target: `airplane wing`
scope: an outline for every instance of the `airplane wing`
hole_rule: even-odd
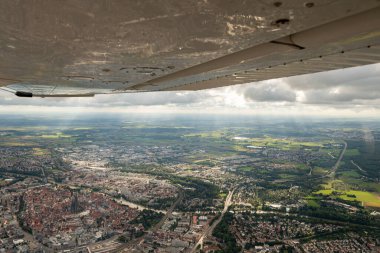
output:
[[[376,63],[380,62],[380,2],[376,0],[299,0],[279,1],[253,0],[249,1],[207,0],[180,1],[172,0],[120,1],[116,0],[5,0],[0,2],[0,88],[24,97],[54,97],[91,96],[98,94],[178,90],[198,90],[344,68]]]

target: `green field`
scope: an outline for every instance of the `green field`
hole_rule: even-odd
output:
[[[325,168],[319,167],[315,167],[314,169],[313,167],[312,174],[312,175],[316,175],[320,176],[318,175],[323,175],[327,174],[329,170]]]
[[[219,130],[217,131],[205,132],[199,133],[195,133],[185,134],[184,137],[191,137],[208,138],[220,138],[225,136],[225,134],[223,130]]]
[[[220,193],[218,196],[222,199],[226,198],[227,194],[228,193]]]
[[[306,199],[308,207],[309,206],[318,208],[319,207],[321,206],[317,203],[318,202],[313,199]]]
[[[27,147],[34,146],[34,144],[32,143],[20,142],[14,141],[10,141],[8,142],[0,143],[0,146],[9,147]]]
[[[68,138],[72,137],[71,135],[67,135],[60,132],[57,133],[49,135],[42,135],[39,137],[44,138],[53,139],[64,138]]]
[[[89,127],[76,127],[78,128],[74,128],[72,129],[76,131],[79,130],[91,130],[95,128]]]
[[[38,148],[33,148],[33,154],[37,156],[40,156],[48,154],[48,151],[46,149]]]
[[[254,168],[247,166],[242,167],[238,168],[239,171],[250,172],[248,171],[253,171],[254,169]]]
[[[380,207],[380,196],[377,194],[369,192],[363,191],[351,190],[347,191],[343,191],[331,189],[327,189],[323,190],[320,190],[314,193],[319,194],[320,194],[328,196],[335,196],[340,199],[353,201],[355,200],[363,203],[363,206],[376,207]],[[354,195],[356,197],[351,197]]]
[[[345,156],[359,156],[360,154],[359,150],[357,149],[347,149],[344,155]]]
[[[283,150],[288,150],[311,149],[318,149],[322,148],[324,143],[325,144],[329,142],[314,142],[300,141],[295,139],[289,138],[275,138],[267,136],[263,138],[251,138],[240,140],[234,140],[235,145],[233,150],[240,151],[253,151],[246,146],[254,146],[268,148],[275,148]]]
[[[356,171],[351,170],[349,171],[344,171],[340,173],[339,174],[339,178],[340,178],[344,181],[346,180],[344,179],[356,178],[360,178],[361,175]]]

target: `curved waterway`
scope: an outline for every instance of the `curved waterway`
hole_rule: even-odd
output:
[[[139,210],[146,210],[144,209],[151,210],[157,212],[161,212],[165,214],[166,214],[166,210],[163,210],[155,209],[140,205],[126,200],[122,198],[117,198],[114,200],[123,205],[126,205],[132,208],[135,208]]]

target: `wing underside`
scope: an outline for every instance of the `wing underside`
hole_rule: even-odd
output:
[[[120,2],[114,1],[77,1],[65,2],[53,1],[4,1],[0,3],[0,24],[1,58],[6,60],[0,61],[0,88],[14,93],[19,96],[60,97],[129,92],[188,90],[198,90],[331,70],[380,63],[380,9],[378,1],[320,1],[306,3],[298,0],[283,2],[268,3],[258,0],[231,5],[229,1],[196,1],[177,4],[171,1],[148,1],[144,4],[137,4],[133,1]]]

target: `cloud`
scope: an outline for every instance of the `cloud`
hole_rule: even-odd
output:
[[[297,96],[295,90],[281,80],[271,80],[269,81],[265,81],[255,85],[251,85],[250,87],[245,90],[244,95],[247,99],[251,101],[262,102],[284,102],[282,101],[291,102],[296,102]]]
[[[287,83],[291,88],[299,90],[316,90],[329,88],[339,86],[355,86],[363,84],[372,84],[379,83],[380,79],[380,64],[373,64],[364,66],[349,68],[317,73],[284,78],[283,77],[283,81]]]
[[[380,64],[371,65],[319,73],[310,75],[305,75],[289,78],[284,78],[283,81],[294,90],[303,92],[304,99],[300,101],[306,104],[335,105],[348,105],[365,104],[367,101],[380,99]]]
[[[19,98],[10,93],[0,92],[0,105],[27,105],[50,106],[70,107],[81,106],[109,107],[116,106],[142,106],[165,105],[169,105],[173,104],[180,105],[192,104],[205,99],[206,93],[198,92],[157,92],[135,93],[114,94],[106,95],[97,95],[94,97],[70,98],[41,98],[37,97],[29,98]]]
[[[348,104],[346,103],[355,104],[363,104],[370,100],[376,100],[380,98],[380,86],[376,84],[371,85],[369,84],[365,84],[363,85],[359,84],[355,86],[345,86],[343,85],[325,89],[317,90],[312,90],[304,92],[305,96],[305,103],[314,104]]]
[[[279,112],[280,110],[297,112],[318,111],[325,114],[329,109],[350,111],[354,114],[367,110],[374,114],[380,115],[380,64],[366,66],[307,75],[278,79],[214,89],[191,92],[165,92],[135,93],[104,95],[97,95],[92,98],[20,98],[8,93],[0,91],[0,107],[3,111],[12,106],[22,108],[33,106],[41,108],[55,107],[60,108],[98,108],[104,110],[108,108],[118,108],[125,111],[129,108],[148,108],[158,107],[170,110],[184,109],[199,112],[216,109],[223,111],[246,110],[272,111]]]
[[[366,66],[352,68],[305,75],[253,83],[242,87],[247,87],[240,90],[248,101],[257,102],[287,102],[299,104],[310,104],[339,107],[350,107],[360,105],[364,105],[376,107],[376,103],[371,103],[371,100],[375,102],[380,99],[380,64],[375,64]]]
[[[183,105],[196,103],[202,101],[205,97],[206,94],[197,92],[190,93],[188,92],[147,92],[145,93],[132,93],[113,95],[98,95],[91,101],[93,105],[102,106],[142,106],[165,105]]]

